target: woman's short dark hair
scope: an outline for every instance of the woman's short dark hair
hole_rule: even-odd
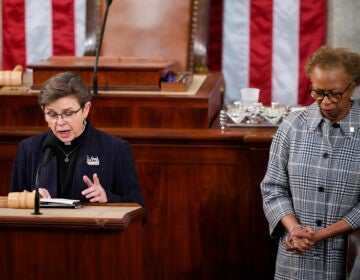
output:
[[[327,46],[322,46],[314,52],[312,56],[307,60],[305,67],[307,77],[310,77],[315,67],[322,69],[329,69],[339,67],[343,67],[348,76],[354,81],[356,85],[360,85],[360,55],[345,48],[331,48]]]
[[[55,101],[60,98],[67,96],[74,96],[78,101],[82,108],[87,102],[91,100],[92,96],[88,86],[81,78],[80,75],[70,71],[57,74],[50,78],[41,86],[40,91],[38,98],[39,104],[42,108],[46,105]]]

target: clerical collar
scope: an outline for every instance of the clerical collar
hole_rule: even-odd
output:
[[[62,143],[66,146],[75,145],[79,143],[78,141],[77,143],[77,139],[81,138],[82,140],[83,138],[82,136],[87,126],[87,122],[85,118],[83,128],[79,135],[77,137],[76,136],[72,142],[64,142]]]
[[[61,149],[67,153],[68,152],[74,148],[75,146],[77,147],[83,141],[86,136],[88,128],[88,126],[86,122],[84,123],[84,127],[81,133],[74,139],[70,142],[66,143],[63,142],[58,139],[58,144]]]

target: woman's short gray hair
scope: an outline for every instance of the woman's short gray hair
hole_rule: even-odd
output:
[[[77,73],[69,71],[57,74],[50,78],[41,86],[40,91],[38,98],[39,105],[43,108],[48,104],[53,102],[62,97],[69,96],[74,96],[78,101],[82,108],[87,102],[91,100],[92,96],[88,86]]]

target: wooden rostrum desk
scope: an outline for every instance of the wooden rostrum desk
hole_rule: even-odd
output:
[[[263,213],[259,185],[265,173],[268,157],[269,148],[275,129],[227,129],[223,131],[216,127],[216,112],[212,118],[201,116],[199,121],[196,115],[181,117],[188,107],[209,112],[211,92],[221,96],[222,79],[221,75],[213,74],[215,78],[212,83],[203,85],[204,97],[143,97],[136,97],[117,95],[94,97],[90,121],[98,128],[115,136],[128,140],[133,150],[139,180],[146,205],[147,221],[143,228],[142,255],[142,279],[273,279],[274,253],[274,241],[269,238],[268,226]],[[6,111],[0,115],[0,167],[2,171],[0,178],[0,195],[7,195],[14,156],[20,140],[47,130],[42,115],[37,106],[37,96],[32,95],[0,95],[0,110]],[[154,121],[155,127],[143,127],[141,122],[135,121],[142,107],[153,111],[149,116]],[[164,119],[175,113],[172,105],[178,103],[178,116],[172,120],[173,126]],[[132,113],[125,114],[117,105]],[[217,105],[216,109],[217,113],[221,106]]]
[[[146,93],[138,92],[115,94],[100,94],[92,98],[92,105],[89,116],[90,122],[96,127],[158,128],[207,128],[211,127],[214,120],[222,105],[224,86],[224,79],[220,72],[206,74],[206,79],[195,94],[159,92]],[[7,89],[5,90],[0,90],[0,125],[23,126],[40,126],[45,125],[43,113],[39,107],[36,92]]]
[[[31,214],[32,209],[22,209],[0,208],[0,271],[1,279],[26,279],[30,280],[53,279],[131,279],[136,280],[142,278],[142,255],[141,240],[143,232],[142,226],[142,220],[145,216],[146,210],[137,204],[108,204],[104,206],[90,204],[78,209],[41,209],[42,215],[35,216]]]
[[[259,184],[265,172],[267,162],[269,145],[273,134],[272,130],[235,129],[223,131],[219,129],[149,129],[127,128],[102,128],[108,133],[129,140],[133,150],[139,179],[147,209],[147,222],[143,228],[142,264],[144,279],[272,279],[272,273],[274,260],[273,251],[273,241],[269,239],[268,226],[263,214]],[[27,127],[27,131],[11,127],[0,127],[0,167],[3,173],[0,177],[1,195],[7,195],[12,163],[18,143],[21,139],[38,133],[47,128],[39,127]]]

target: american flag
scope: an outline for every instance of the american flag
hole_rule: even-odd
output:
[[[260,88],[260,101],[266,104],[276,101],[284,105],[294,105],[298,104],[307,105],[313,102],[308,93],[309,82],[305,75],[304,64],[308,56],[320,46],[325,43],[326,25],[326,0],[225,0],[224,11],[224,16],[222,64],[222,70],[225,76],[227,88],[227,98],[231,101],[238,99],[240,94],[240,88],[247,87],[253,87]]]
[[[28,64],[34,63],[52,56],[60,55],[79,56],[84,54],[86,9],[86,0],[2,0],[2,28],[3,32],[2,65],[2,70],[10,70],[16,65],[21,65],[25,67]]]
[[[292,105],[309,105],[312,101],[308,94],[309,82],[304,73],[304,63],[308,56],[316,49],[325,43],[326,27],[326,0],[213,0],[210,5],[220,7],[221,15],[216,15],[221,21],[211,21],[218,26],[211,26],[213,37],[209,38],[212,49],[222,53],[209,52],[213,56],[219,55],[219,60],[209,57],[209,61],[217,61],[218,65],[209,65],[215,69],[223,72],[226,84],[225,103],[232,102],[240,98],[240,89],[246,87],[255,87],[260,89],[260,101],[267,105],[272,101],[277,101],[281,104]],[[2,0],[3,26],[2,70],[8,70],[19,64],[24,66],[52,56],[61,55],[71,55],[80,56],[84,54],[86,5],[86,0]]]

